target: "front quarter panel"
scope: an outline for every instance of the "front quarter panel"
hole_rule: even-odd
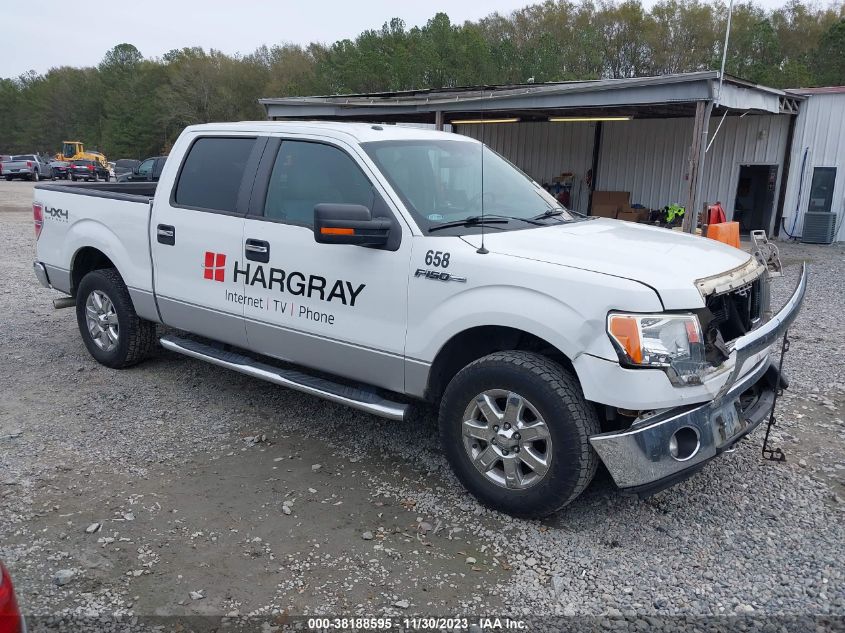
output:
[[[414,237],[409,274],[407,356],[410,363],[431,364],[440,350],[453,336],[471,328],[482,326],[503,326],[525,331],[547,341],[572,360],[586,353],[616,362],[617,356],[605,332],[606,312],[616,309],[647,312],[662,310],[659,298],[651,288],[626,279],[532,260],[493,253],[479,254],[477,249],[458,237]],[[448,266],[444,265],[444,255],[448,253]],[[440,266],[434,264],[439,258]]]

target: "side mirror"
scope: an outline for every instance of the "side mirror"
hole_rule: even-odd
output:
[[[314,209],[314,236],[316,242],[330,244],[351,244],[365,246],[383,246],[387,244],[391,222],[388,218],[372,218],[371,210],[361,205],[326,203],[316,205]]]

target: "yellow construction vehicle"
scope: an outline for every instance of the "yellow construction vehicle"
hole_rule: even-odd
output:
[[[82,142],[78,141],[63,141],[61,153],[56,154],[55,159],[60,161],[89,160],[95,161],[101,164],[105,167],[108,167],[106,157],[102,153],[96,152],[86,152]]]

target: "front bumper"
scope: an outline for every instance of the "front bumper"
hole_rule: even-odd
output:
[[[653,493],[687,477],[701,468],[705,463],[730,447],[760,424],[771,409],[775,391],[786,383],[767,356],[755,364],[752,370],[737,381],[739,373],[748,360],[764,351],[783,335],[799,312],[806,291],[807,273],[805,264],[797,288],[783,308],[767,323],[735,341],[730,348],[735,363],[727,380],[712,401],[696,405],[672,408],[637,419],[627,430],[609,432],[593,436],[589,440],[618,486],[628,492],[642,494]],[[694,447],[688,455],[684,451],[673,453],[669,446],[673,437],[685,437]]]

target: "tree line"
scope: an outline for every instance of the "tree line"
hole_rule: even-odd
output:
[[[41,75],[31,71],[16,78],[0,79],[0,153],[40,151],[55,153],[63,140],[80,140],[114,158],[139,158],[166,152],[185,125],[214,121],[264,119],[264,110],[255,101],[261,97],[392,91],[425,88],[642,76],[718,69],[721,57],[728,8],[715,0],[660,0],[647,10],[639,0],[578,0],[548,0],[505,15],[494,13],[477,21],[453,24],[446,13],[438,13],[423,26],[409,28],[396,17],[379,28],[330,44],[261,46],[249,55],[228,55],[214,49],[186,48],[171,51],[159,58],[147,58],[132,44],[119,44],[106,53],[99,66],[83,68],[57,67]],[[775,87],[802,87],[845,84],[845,3],[823,7],[791,0],[783,7],[769,11],[747,0],[734,6],[726,72],[745,79]]]

